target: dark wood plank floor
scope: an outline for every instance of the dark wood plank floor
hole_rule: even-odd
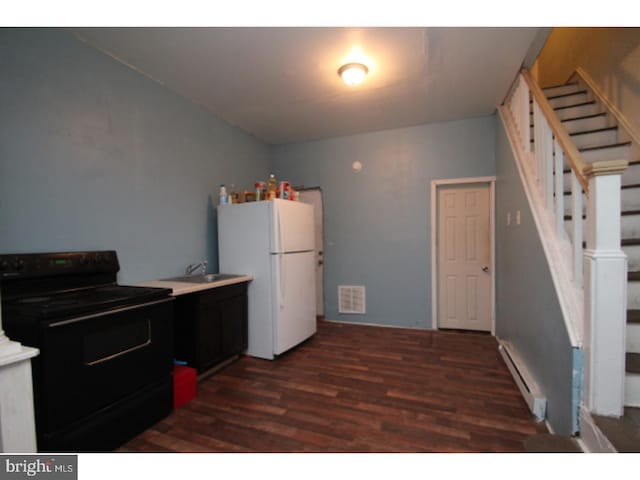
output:
[[[275,361],[245,357],[200,382],[196,399],[173,412],[170,416],[123,446],[119,452],[521,452],[526,436],[547,432],[543,424],[535,423],[497,350],[497,341],[487,334],[401,329],[352,325],[319,321],[317,335]]]

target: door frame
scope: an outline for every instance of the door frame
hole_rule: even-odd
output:
[[[495,186],[496,176],[486,176],[484,177],[471,177],[448,179],[431,180],[431,284],[432,306],[432,319],[431,323],[434,330],[438,330],[438,272],[439,274],[437,237],[438,231],[438,211],[437,198],[438,188],[443,186],[460,185],[460,186],[473,183],[489,184],[489,210],[490,258],[490,266],[492,274],[491,285],[490,313],[491,319],[491,334],[495,336],[495,263]]]

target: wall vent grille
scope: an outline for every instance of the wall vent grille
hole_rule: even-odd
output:
[[[365,286],[340,285],[338,286],[339,308],[339,313],[344,314],[366,314],[365,305]]]

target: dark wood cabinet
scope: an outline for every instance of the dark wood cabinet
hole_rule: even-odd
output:
[[[239,354],[246,350],[248,341],[248,320],[247,283],[245,282],[178,296],[176,300],[176,310],[174,324],[175,359],[187,362],[189,366],[196,368],[198,373],[205,371],[235,355]]]

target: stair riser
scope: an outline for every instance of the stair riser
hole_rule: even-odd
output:
[[[590,104],[568,108],[564,108],[556,110],[555,111],[557,115],[560,120],[596,114],[601,112],[601,107],[596,103]]]
[[[548,87],[543,89],[545,96],[550,97],[554,96],[567,94],[576,92],[582,88],[577,84],[569,84],[567,85],[563,85],[552,87]]]
[[[640,375],[636,374],[626,373],[625,378],[625,400],[624,402],[625,406],[640,407]]]
[[[621,189],[621,199],[622,211],[640,210],[640,189],[635,188],[631,189]],[[571,215],[571,205],[572,195],[563,195],[564,209],[564,215]],[[587,200],[586,195],[583,194],[583,215],[586,211],[586,206]]]
[[[640,215],[625,215],[621,217],[621,238],[640,238]],[[572,232],[572,220],[566,220],[564,223],[566,232]]]
[[[624,185],[640,184],[640,164],[630,164],[623,174],[621,180],[621,184]]]
[[[573,133],[582,131],[593,130],[601,128],[605,128],[612,125],[609,125],[610,120],[605,116],[598,116],[590,118],[565,121],[564,120],[563,124],[568,133]]]
[[[606,131],[571,136],[572,140],[578,149],[615,144],[618,140],[616,130],[604,130]],[[608,149],[603,150],[604,155],[611,155],[628,154],[629,147],[615,147],[620,149],[619,152],[608,152]],[[534,139],[534,130],[532,127],[530,130],[531,139]],[[589,155],[595,156],[583,151],[583,156],[586,160]],[[563,165],[568,166],[566,159]]]
[[[596,146],[613,144],[618,142],[618,137],[617,130],[603,130],[605,131],[594,132],[586,134],[572,135],[571,138],[578,149],[579,148],[592,147]]]
[[[640,238],[640,215],[623,215],[621,218],[621,238]]]
[[[630,188],[628,189],[621,189],[621,197],[622,211],[636,210],[640,210],[640,188]]]
[[[596,161],[615,160],[628,160],[629,156],[630,148],[627,144],[626,146],[621,146],[584,151],[581,152],[582,157],[586,162],[591,163]]]
[[[626,352],[631,353],[640,353],[640,323],[627,323],[626,334]]]
[[[563,196],[564,206],[564,215],[571,215],[572,213],[571,208],[572,210],[572,206],[571,204],[572,200],[572,196],[570,195],[565,195]],[[583,195],[583,205],[582,214],[586,213],[586,197],[587,196]]]
[[[589,100],[586,93],[575,93],[571,95],[548,99],[549,102],[553,108],[568,106],[583,103]]]
[[[627,287],[627,309],[640,309],[640,282],[636,281],[628,282]]]
[[[623,246],[622,248],[623,252],[627,255],[628,265],[628,271],[640,271],[640,245],[634,245],[632,246]]]

